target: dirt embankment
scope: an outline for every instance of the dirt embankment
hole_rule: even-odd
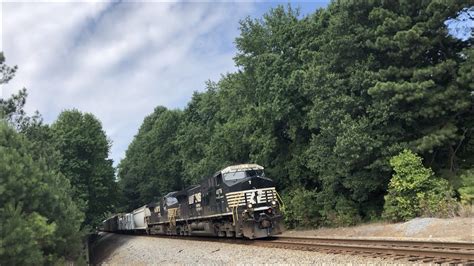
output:
[[[288,230],[283,234],[288,236],[323,237],[349,237],[372,238],[396,238],[394,239],[404,238],[430,240],[470,241],[474,241],[474,217],[462,218],[456,218],[445,219],[433,218],[418,218],[402,223],[388,224],[390,223],[378,223],[366,224],[352,227],[332,228],[324,228],[313,230]]]

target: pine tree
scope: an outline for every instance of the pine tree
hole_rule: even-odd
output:
[[[7,265],[53,263],[77,260],[82,250],[82,239],[83,233],[79,230],[84,216],[71,197],[71,186],[65,177],[54,169],[49,168],[45,158],[31,152],[35,150],[34,144],[30,142],[22,135],[16,132],[4,122],[0,122],[0,215],[2,223],[0,227],[0,260]]]

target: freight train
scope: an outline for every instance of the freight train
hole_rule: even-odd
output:
[[[103,221],[102,230],[107,232],[161,234],[170,235],[233,237],[255,239],[281,234],[283,229],[281,208],[283,203],[275,188],[275,184],[270,178],[266,177],[262,166],[255,164],[243,164],[226,167],[209,178],[202,180],[200,184],[180,191],[171,192],[166,195],[158,202],[147,204],[129,213],[117,214]]]

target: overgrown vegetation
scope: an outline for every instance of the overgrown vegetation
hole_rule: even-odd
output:
[[[461,201],[463,204],[472,206],[474,202],[474,169],[469,169],[464,172],[460,175],[461,185],[461,186],[458,190],[460,195]]]
[[[453,196],[453,191],[451,187],[445,179],[435,177],[432,170],[423,166],[421,158],[409,150],[405,150],[390,160],[390,163],[393,168],[395,173],[388,186],[388,193],[385,197],[384,213],[384,217],[390,220],[397,221],[408,220],[420,216],[433,216],[444,217],[453,216],[456,205]]]
[[[425,176],[430,180],[437,176],[441,178],[435,188],[444,187],[447,179],[457,190],[461,182],[460,175],[474,164],[473,128],[474,124],[472,71],[474,67],[472,40],[462,41],[448,35],[444,22],[468,5],[469,1],[334,1],[327,7],[305,17],[300,17],[297,10],[281,7],[271,10],[260,19],[246,19],[241,22],[241,34],[236,40],[238,52],[234,58],[239,71],[225,75],[217,82],[208,82],[206,91],[194,94],[191,101],[183,111],[171,110],[160,107],[147,117],[119,166],[120,187],[123,192],[123,207],[128,210],[159,198],[166,192],[182,188],[230,164],[253,162],[266,166],[268,176],[275,180],[286,201],[286,219],[289,226],[346,225],[379,218],[383,211],[384,199],[393,171],[389,160],[407,148],[421,156],[426,167],[435,172]],[[429,215],[437,198],[428,193],[420,199],[415,213]]]

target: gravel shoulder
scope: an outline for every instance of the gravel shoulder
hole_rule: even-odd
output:
[[[362,264],[381,265],[406,263],[406,262],[380,258],[369,258],[357,256],[336,254],[327,254],[315,252],[280,249],[214,242],[172,239],[144,236],[103,233],[94,250],[94,264],[111,265],[166,265],[187,264],[198,265],[207,264],[231,265],[254,264],[292,264],[296,265],[307,264],[315,265],[354,264],[358,265]]]
[[[418,218],[402,223],[396,223],[392,224],[386,223],[376,223],[360,225],[352,227],[330,228],[324,228],[313,230],[288,230],[283,233],[284,236],[324,237],[347,237],[395,239],[429,240],[436,241],[467,241],[474,242],[474,217],[465,218],[457,217],[448,219],[430,218]]]

